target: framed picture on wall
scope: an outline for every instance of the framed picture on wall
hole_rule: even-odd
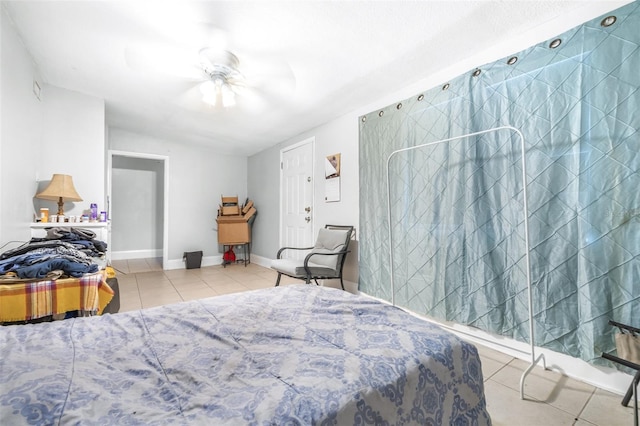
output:
[[[340,201],[340,183],[341,153],[330,155],[325,158],[325,202],[335,202]]]

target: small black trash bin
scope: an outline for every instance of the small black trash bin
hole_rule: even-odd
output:
[[[196,269],[201,267],[201,263],[203,255],[203,251],[197,251],[193,252],[185,252],[182,259],[186,261],[186,269]]]

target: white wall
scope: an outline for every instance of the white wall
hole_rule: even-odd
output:
[[[73,175],[75,187],[84,201],[65,204],[65,212],[70,215],[80,215],[93,203],[97,203],[100,210],[106,210],[105,190],[106,186],[105,105],[104,100],[42,83],[41,102],[32,93],[33,80],[38,78],[38,71],[2,6],[1,20],[0,133],[0,245],[12,240],[26,241],[30,236],[29,224],[33,219],[35,211],[41,206],[56,210],[56,202],[34,199],[35,193],[44,186],[55,172]],[[203,264],[220,262],[215,219],[221,195],[238,195],[243,201],[247,194],[247,157],[221,156],[213,150],[195,146],[186,146],[179,141],[163,141],[114,129],[109,141],[112,149],[170,156],[169,258],[172,263],[168,267],[183,268],[182,255],[184,251],[203,250],[209,258],[203,260]]]
[[[415,95],[446,82],[450,79],[481,65],[500,59],[548,39],[629,2],[625,1],[606,1],[602,2],[585,2],[581,9],[570,16],[564,16],[540,26],[533,31],[492,46],[459,63],[451,64],[444,62],[441,70],[417,82],[409,83],[401,90],[388,93],[381,87],[379,101],[365,105],[350,113],[339,117],[323,125],[280,143],[249,158],[249,197],[261,201],[261,215],[275,222],[254,224],[254,244],[253,253],[262,258],[262,264],[274,258],[278,249],[279,231],[277,224],[279,216],[279,151],[283,148],[311,137],[315,137],[316,195],[316,213],[314,218],[316,225],[335,222],[345,223],[349,222],[359,227],[358,204],[368,200],[359,200],[358,156],[359,120],[360,116]],[[559,354],[552,355],[547,352],[547,357],[553,359],[553,364],[570,376],[577,377],[609,390],[620,392],[629,384],[624,375],[606,369],[602,370],[578,360]],[[323,203],[323,167],[324,155],[342,152],[342,201],[338,203]],[[358,267],[349,265],[350,281],[352,275]],[[523,353],[515,351],[513,355],[523,357]]]
[[[30,238],[29,224],[33,221],[35,212],[41,207],[49,207],[51,212],[57,209],[56,202],[33,199],[36,192],[44,187],[54,173],[72,174],[78,192],[85,202],[67,203],[64,207],[69,214],[79,214],[93,202],[104,203],[105,152],[104,133],[105,112],[103,100],[44,84],[38,74],[37,68],[14,28],[10,19],[2,6],[1,19],[1,62],[0,157],[0,245],[12,240],[26,241]],[[40,101],[33,92],[34,79],[40,82],[41,92]]]
[[[252,226],[252,254],[268,258],[275,258],[279,243],[278,225],[279,219],[280,152],[277,146],[253,156],[248,159],[248,195],[254,203],[258,212]]]
[[[216,218],[221,196],[238,196],[243,202],[247,195],[247,158],[243,156],[230,156],[220,155],[215,149],[142,135],[116,128],[109,128],[108,149],[130,152],[169,156],[168,178],[169,182],[168,195],[169,211],[166,219],[168,223],[169,263],[164,269],[184,268],[183,252],[203,250],[204,254],[203,265],[218,264],[222,261],[217,241],[217,229]]]
[[[358,155],[358,126],[353,126],[354,118],[349,114],[322,126],[255,155],[249,158],[249,196],[258,207],[259,213],[253,225],[252,246],[252,254],[266,259],[262,262],[268,267],[269,259],[274,259],[279,248],[279,216],[280,150],[284,147],[300,142],[311,136],[315,136],[314,167],[314,229],[322,228],[327,224],[356,226],[356,239],[359,214]],[[339,202],[324,202],[325,188],[324,163],[327,155],[341,153],[341,197]],[[357,282],[358,278],[357,270],[358,248],[357,241],[350,244],[350,252],[345,265],[344,276],[347,281]]]
[[[275,258],[279,243],[279,229],[273,225],[279,223],[280,152],[282,148],[302,141],[310,137],[315,137],[314,168],[314,180],[315,184],[314,199],[315,212],[313,216],[315,230],[327,224],[348,225],[357,225],[359,215],[358,154],[358,125],[353,126],[354,117],[350,114],[338,118],[332,122],[284,142],[249,158],[249,195],[260,208],[260,215],[254,224],[253,253],[266,258]],[[324,163],[327,155],[341,153],[341,201],[328,203],[324,201],[325,191]]]
[[[81,215],[89,210],[91,203],[97,203],[99,212],[105,208],[105,103],[102,99],[45,84],[42,91],[43,110],[42,138],[40,150],[42,160],[38,170],[38,177],[41,182],[40,186],[43,190],[54,173],[71,175],[76,189],[83,201],[65,203],[64,210],[66,215]],[[50,212],[57,212],[57,203],[52,201],[37,200],[36,205],[49,208]]]
[[[26,241],[30,236],[29,224],[33,218],[34,209],[33,200],[36,190],[36,176],[41,157],[40,144],[42,128],[43,105],[32,92],[33,81],[39,79],[38,71],[29,53],[24,47],[3,7],[0,7],[0,18],[1,41],[0,48],[0,214],[0,246],[12,240]]]

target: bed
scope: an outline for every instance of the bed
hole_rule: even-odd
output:
[[[95,273],[89,273],[77,278],[45,279],[4,284],[0,277],[0,324],[6,324],[14,322],[23,322],[61,318],[72,312],[82,315],[89,315],[102,314],[106,307],[114,298],[114,291],[107,282],[107,273],[104,269]]]
[[[442,329],[396,308],[365,296],[358,296],[336,289],[300,284],[203,299],[112,315],[68,319],[64,321],[0,327],[0,418],[7,424],[323,424],[459,424],[490,425],[484,394],[480,359],[475,347]]]

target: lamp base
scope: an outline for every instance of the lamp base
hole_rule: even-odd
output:
[[[59,197],[58,204],[58,210],[57,215],[60,216],[64,216],[63,205],[64,207],[64,202],[62,197]]]

